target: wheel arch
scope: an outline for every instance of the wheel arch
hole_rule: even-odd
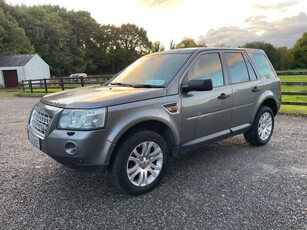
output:
[[[278,109],[277,102],[272,98],[268,98],[264,100],[261,104],[261,106],[265,106],[269,107],[272,111],[275,117],[278,111]]]
[[[178,139],[176,141],[176,137],[172,130],[169,126],[162,122],[157,120],[146,120],[133,125],[129,128],[120,136],[118,140],[115,144],[115,148],[111,154],[109,162],[109,165],[112,165],[112,161],[113,162],[116,155],[117,150],[126,137],[140,130],[145,130],[143,129],[151,130],[157,133],[162,136],[166,143],[169,151],[169,156],[176,155],[179,151]]]

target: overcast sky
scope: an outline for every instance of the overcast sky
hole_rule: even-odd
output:
[[[124,23],[132,23],[147,30],[148,36],[151,41],[161,41],[168,50],[171,39],[176,43],[180,42],[184,37],[193,37],[197,42],[202,35],[207,44],[212,46],[222,44],[232,47],[236,47],[247,42],[256,41],[263,41],[271,43],[275,46],[283,46],[292,47],[303,32],[307,32],[307,0],[288,0],[284,1],[278,0],[214,0],[212,1],[200,0],[89,0],[4,0],[10,4],[40,5],[45,4],[58,5],[69,10],[82,10],[90,12],[92,17],[100,24],[112,24],[119,26]]]

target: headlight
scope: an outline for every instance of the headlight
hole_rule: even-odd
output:
[[[70,109],[66,109],[62,111],[59,121],[58,126],[60,129],[79,130],[87,130],[100,128],[104,127],[106,118],[106,108],[99,108],[101,109],[82,110]]]

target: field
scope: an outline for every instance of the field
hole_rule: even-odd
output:
[[[282,80],[280,81],[287,82],[307,82],[307,75],[282,75],[278,77]]]
[[[295,105],[282,105],[281,108],[280,112],[282,113],[303,114],[307,114],[307,106]],[[282,82],[307,82],[307,75],[282,75],[278,77],[280,78]],[[307,102],[307,95],[283,95],[282,97],[282,101],[285,102]],[[299,85],[282,85],[282,92],[307,92],[307,86]]]

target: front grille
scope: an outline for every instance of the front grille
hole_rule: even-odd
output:
[[[52,117],[45,112],[44,110],[40,111],[39,112],[34,109],[32,113],[32,115],[30,121],[30,126],[36,131],[43,136],[45,136],[47,130],[50,124]]]

